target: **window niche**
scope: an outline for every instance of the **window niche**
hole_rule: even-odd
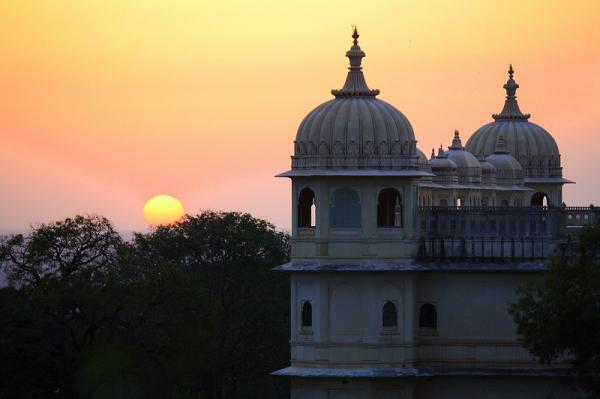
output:
[[[425,303],[420,306],[419,313],[419,329],[421,334],[426,335],[428,334],[433,335],[437,334],[437,310],[434,304],[429,303]]]
[[[339,188],[333,191],[330,206],[330,227],[335,228],[361,228],[361,208],[360,199],[358,193],[352,188],[345,187],[343,188]]]
[[[316,208],[315,195],[313,191],[309,188],[305,188],[299,193],[298,204],[298,227],[303,228],[314,228],[316,225]]]
[[[378,227],[394,227],[399,228],[403,227],[403,213],[401,196],[398,190],[391,188],[386,188],[379,193],[377,205],[377,221]]]
[[[313,318],[312,311],[312,305],[311,301],[307,300],[303,302],[301,310],[301,331],[304,333],[312,333]]]
[[[397,306],[395,302],[389,300],[384,302],[382,309],[382,327],[384,333],[393,333],[397,332],[398,324],[398,315]]]

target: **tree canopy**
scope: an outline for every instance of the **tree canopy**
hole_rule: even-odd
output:
[[[525,286],[518,289],[518,301],[510,306],[510,311],[517,325],[517,331],[522,336],[525,345],[541,362],[548,363],[558,360],[566,360],[571,368],[571,381],[574,386],[586,392],[593,398],[600,398],[600,265],[598,256],[600,255],[600,225],[586,226],[578,233],[578,247],[574,256],[556,256],[549,261],[548,272],[542,279],[530,282]]]
[[[0,260],[11,284],[0,291],[0,398],[121,398],[263,398],[280,397],[288,391],[280,382],[269,378],[268,373],[285,365],[287,356],[289,290],[286,276],[272,271],[273,267],[286,261],[288,256],[288,237],[263,220],[256,219],[247,214],[206,212],[188,217],[178,224],[136,234],[132,242],[124,242],[107,219],[95,216],[79,216],[34,227],[28,234],[5,237],[0,242]]]

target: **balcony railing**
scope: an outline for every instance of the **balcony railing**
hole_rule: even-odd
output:
[[[421,207],[419,213],[421,237],[419,242],[418,257],[423,260],[439,261],[444,260],[475,260],[520,262],[527,261],[540,261],[553,254],[567,251],[574,243],[573,231],[583,226],[600,221],[600,208],[592,207]]]

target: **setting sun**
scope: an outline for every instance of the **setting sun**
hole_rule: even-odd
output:
[[[174,197],[167,195],[159,195],[151,198],[145,203],[143,210],[143,216],[146,223],[151,226],[168,225],[176,222],[184,216],[185,212],[182,203]]]

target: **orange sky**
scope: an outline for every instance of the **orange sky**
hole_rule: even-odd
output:
[[[298,123],[313,107],[330,98],[329,89],[342,87],[345,76],[352,23],[359,27],[361,48],[366,51],[365,72],[370,87],[381,89],[380,98],[395,105],[411,120],[420,148],[428,154],[432,146],[449,145],[454,128],[462,131],[463,141],[502,107],[508,62],[515,66],[521,109],[554,135],[561,150],[565,176],[579,183],[566,188],[565,200],[570,204],[600,204],[597,170],[592,170],[600,150],[600,1],[320,1],[81,0],[0,0],[0,185],[0,230],[22,229],[34,222],[48,221],[82,212],[105,214],[124,230],[145,228],[141,211],[146,199],[160,193],[179,197],[189,213],[204,209],[248,211],[287,229],[290,224],[289,181],[272,177],[287,168]]]

